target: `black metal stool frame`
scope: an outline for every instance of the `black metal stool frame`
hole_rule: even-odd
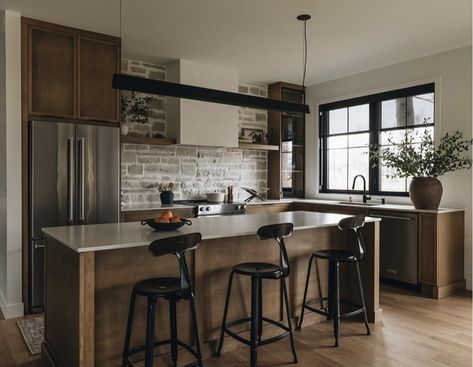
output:
[[[277,224],[260,227],[257,233],[259,239],[264,240],[271,239],[276,240],[280,248],[280,266],[266,263],[252,263],[240,264],[234,267],[230,275],[228,285],[221,331],[217,354],[219,356],[223,347],[224,337],[225,333],[250,347],[250,363],[251,367],[256,367],[257,363],[257,348],[262,345],[268,344],[289,336],[294,359],[293,362],[297,363],[297,355],[293,336],[291,316],[285,279],[290,273],[289,264],[284,238],[292,233],[293,227],[292,223]],[[241,275],[251,276],[251,317],[237,320],[227,323],[227,317],[232,287],[233,280],[235,273]],[[262,297],[262,279],[267,279],[280,280],[282,289],[288,325],[287,326],[277,321],[267,318],[263,316]],[[284,330],[283,333],[266,339],[262,339],[263,321],[276,326]],[[230,330],[230,327],[240,324],[250,322],[250,339],[246,339]],[[251,272],[242,272],[238,266],[250,266],[255,264],[255,270],[259,264],[262,268],[261,274],[256,270],[253,275]],[[268,267],[269,271],[264,272],[264,267]]]
[[[154,351],[155,347],[167,344],[171,344],[171,358],[173,367],[177,365],[178,351],[178,345],[193,354],[196,360],[188,366],[202,366],[203,362],[198,331],[194,292],[185,257],[185,251],[196,249],[201,240],[201,233],[193,233],[184,235],[157,240],[149,244],[149,250],[153,256],[162,256],[168,254],[174,254],[179,262],[180,278],[158,278],[146,280],[138,283],[133,287],[127,324],[122,363],[124,367],[132,366],[129,357],[145,350],[145,367],[151,367],[153,363]],[[137,295],[147,297],[147,318],[146,345],[130,349],[130,342],[136,298]],[[182,300],[190,300],[192,324],[195,349],[178,339],[177,332],[177,326],[176,303]],[[170,339],[155,341],[155,322],[157,302],[158,298],[165,298],[169,303],[170,325]],[[156,286],[156,291],[141,290],[139,285],[145,282],[153,284],[153,280]]]
[[[339,250],[327,250],[315,251],[311,256],[309,262],[301,313],[297,329],[302,327],[305,308],[333,320],[335,343],[335,347],[339,346],[340,326],[340,319],[354,316],[363,313],[364,324],[365,324],[367,335],[371,335],[368,323],[366,307],[359,266],[359,262],[364,259],[366,251],[361,230],[364,224],[365,217],[359,214],[358,216],[345,218],[339,222],[338,227],[342,231],[350,230],[355,233],[358,246],[358,256],[347,251]],[[355,264],[362,306],[346,300],[340,299],[339,276],[339,270],[341,262]],[[322,294],[318,267],[317,258],[329,261],[329,285],[328,289],[329,293],[328,297],[323,297],[307,302],[307,296],[310,279],[312,264],[315,263],[318,289],[321,296]],[[341,302],[358,308],[345,314],[341,314],[340,306]],[[316,309],[310,305],[320,303],[320,309]],[[324,301],[328,301],[327,307],[324,307]]]

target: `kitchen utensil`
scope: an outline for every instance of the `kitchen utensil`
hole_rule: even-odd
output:
[[[157,231],[171,231],[176,230],[180,228],[185,225],[192,225],[192,223],[190,220],[182,218],[180,223],[159,223],[155,222],[155,218],[150,218],[152,219],[145,219],[141,221],[142,226],[143,225],[148,225]]]
[[[257,191],[253,189],[242,187],[243,190],[250,194],[250,195],[247,199],[243,200],[247,203],[251,202],[253,199],[257,198],[261,200],[262,201],[266,201],[266,198],[262,197],[269,191],[269,188],[266,188],[262,190],[258,191]]]
[[[208,202],[223,202],[225,198],[225,194],[224,193],[214,192],[212,193],[207,193],[206,197]]]

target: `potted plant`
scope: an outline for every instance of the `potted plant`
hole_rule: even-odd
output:
[[[151,96],[146,96],[140,95],[135,92],[124,94],[121,95],[121,111],[122,119],[124,122],[124,126],[122,126],[122,135],[128,135],[128,127],[125,123],[130,121],[135,122],[142,124],[146,124],[150,122],[150,118],[153,116],[153,112],[150,106],[151,102],[156,99]]]
[[[390,168],[394,172],[387,177],[412,177],[409,189],[409,195],[415,209],[437,209],[440,203],[443,191],[442,185],[438,178],[448,172],[464,169],[469,169],[473,166],[471,156],[468,152],[473,140],[464,139],[462,132],[447,133],[440,139],[437,145],[433,140],[431,132],[425,129],[423,133],[407,131],[400,142],[395,142],[391,136],[387,139],[391,146],[383,148],[378,146],[371,146],[370,151],[370,160],[377,163],[381,161],[383,166]]]

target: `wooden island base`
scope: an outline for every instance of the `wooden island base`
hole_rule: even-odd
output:
[[[46,237],[46,294],[44,355],[51,366],[83,367],[100,366],[120,366],[132,285],[141,279],[159,276],[174,276],[178,274],[177,261],[170,256],[155,258],[150,255],[146,246],[101,251],[75,252],[52,238]],[[278,244],[268,241],[260,241],[254,236],[235,237],[204,240],[188,260],[190,270],[194,278],[197,303],[197,314],[204,353],[208,356],[215,353],[222,317],[229,274],[234,264],[251,261],[279,262]],[[354,239],[351,233],[342,232],[333,227],[296,230],[286,242],[292,272],[287,280],[292,315],[296,323],[300,313],[309,257],[314,250],[325,248],[354,248]],[[379,221],[365,224],[363,231],[367,249],[367,256],[361,264],[363,283],[370,322],[378,322],[382,315],[379,305]],[[250,286],[248,277],[235,276],[228,321],[250,315]],[[283,319],[281,296],[279,281],[267,280],[263,282],[263,310],[265,316],[276,320]],[[341,290],[342,298],[360,303],[354,267],[341,264]],[[146,307],[143,299],[138,299],[132,334],[132,345],[144,345]],[[191,327],[189,302],[181,301],[178,305],[179,338],[190,343]],[[168,338],[169,333],[168,310],[166,302],[158,302],[156,333],[158,339]],[[327,263],[319,260],[322,291],[327,296]],[[319,316],[308,313],[304,321],[304,327],[320,320]],[[309,291],[310,299],[318,296],[315,273]],[[236,342],[227,337],[224,351],[235,346]],[[161,353],[168,352],[162,348]]]

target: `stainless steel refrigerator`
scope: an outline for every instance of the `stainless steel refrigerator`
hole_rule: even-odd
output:
[[[30,126],[30,188],[29,269],[29,312],[42,311],[44,296],[44,242],[42,228],[47,227],[118,222],[120,207],[120,190],[119,128],[102,126],[44,121],[31,121]]]

